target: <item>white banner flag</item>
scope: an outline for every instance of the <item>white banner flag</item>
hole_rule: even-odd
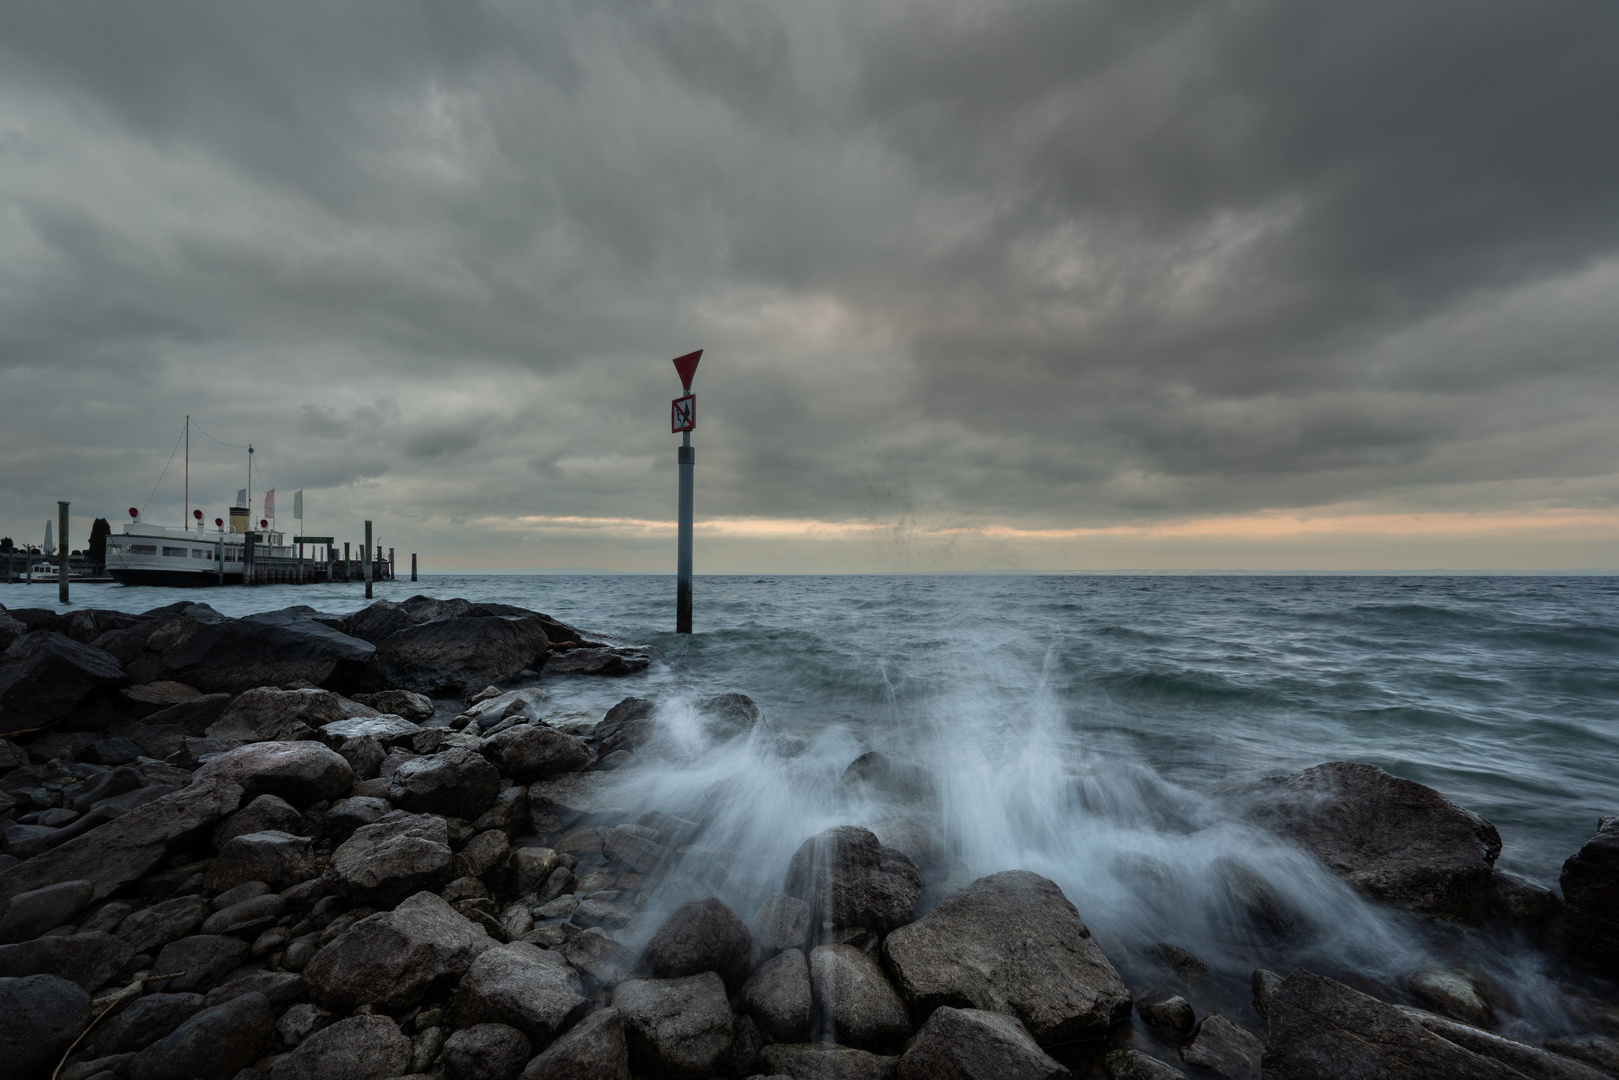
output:
[[[293,518],[300,521],[303,519],[303,490],[299,489],[294,495],[293,510]]]
[[[267,519],[273,519],[275,515],[275,491],[273,488],[266,491],[264,497],[264,517]]]

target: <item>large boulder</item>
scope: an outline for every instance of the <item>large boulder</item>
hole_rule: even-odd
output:
[[[1069,1080],[1070,1071],[1046,1054],[1017,1020],[1001,1013],[943,1007],[935,1010],[901,1058],[897,1068],[897,1080]]]
[[[407,760],[396,768],[391,779],[388,798],[394,805],[415,813],[429,813],[472,820],[477,818],[494,803],[502,788],[499,770],[470,748],[455,746],[441,752]]]
[[[526,1033],[537,1045],[544,1046],[583,1013],[590,1003],[582,996],[580,975],[558,954],[522,940],[488,949],[475,959],[464,975],[456,993],[455,1014],[458,1026],[486,1023],[505,1023]]]
[[[129,1080],[230,1080],[258,1056],[274,1029],[275,1018],[268,1000],[260,993],[250,992],[196,1013],[169,1034],[150,1044],[130,1061],[127,1070]]]
[[[129,643],[136,653],[126,665],[130,672],[176,680],[209,692],[240,693],[257,687],[295,685],[322,687],[339,691],[371,689],[376,683],[375,645],[346,635],[311,617],[307,609],[258,613],[239,619],[224,618],[204,605],[192,605],[185,610],[120,633],[144,636],[144,640]]]
[[[1579,1056],[1576,1045],[1561,1039],[1548,1039],[1546,1049],[1531,1046],[1415,1008],[1399,1007],[1400,1012],[1434,1034],[1464,1049],[1507,1065],[1533,1080],[1601,1080],[1615,1073],[1619,1058],[1610,1057],[1606,1062],[1572,1059]]]
[[[412,1041],[402,1033],[394,1020],[385,1015],[360,1015],[336,1022],[307,1037],[290,1053],[277,1059],[269,1071],[269,1080],[382,1080],[408,1073],[411,1056]]]
[[[733,1043],[733,1021],[723,980],[714,971],[684,978],[663,980],[634,980],[623,983],[614,992],[612,1005],[622,1015],[626,1030],[631,1066],[636,1074],[695,1080],[711,1076]]]
[[[715,897],[685,903],[666,920],[648,943],[646,954],[647,964],[654,978],[671,979],[712,971],[717,972],[731,988],[739,988],[747,977],[754,945],[751,932],[729,907]]]
[[[260,795],[215,828],[213,835],[213,844],[216,849],[221,848],[233,838],[255,832],[275,831],[299,834],[305,830],[301,814],[285,800],[273,795]]]
[[[544,724],[518,724],[485,740],[480,748],[481,753],[503,774],[527,782],[559,774],[583,771],[595,763],[595,755],[583,740],[556,730]]]
[[[207,737],[231,739],[243,742],[276,741],[294,741],[310,738],[316,730],[329,723],[355,717],[376,716],[376,711],[330,691],[317,689],[282,690],[272,686],[263,686],[246,691],[234,699],[216,722],[207,729]]]
[[[412,750],[416,738],[424,729],[414,722],[397,715],[377,715],[379,716],[342,718],[324,723],[319,732],[319,737],[336,750],[352,739],[369,738],[385,749],[401,746]]]
[[[96,886],[92,901],[98,901],[143,877],[167,855],[171,847],[210,829],[227,815],[236,811],[242,800],[242,788],[230,780],[205,778],[129,812],[24,862],[0,871],[0,897],[7,898],[65,880],[89,880]]]
[[[812,905],[812,922],[839,928],[861,927],[882,935],[910,922],[923,886],[922,874],[905,855],[883,846],[868,829],[843,825],[825,831],[805,841],[791,858],[783,891]]]
[[[1299,843],[1363,894],[1422,914],[1469,922],[1479,922],[1490,912],[1492,898],[1492,866],[1502,847],[1496,828],[1478,815],[1452,803],[1432,788],[1388,774],[1374,765],[1351,762],[1331,762],[1294,774],[1260,780],[1244,793],[1249,820]]]
[[[1466,1049],[1432,1033],[1396,1008],[1327,978],[1298,969],[1273,990],[1267,1005],[1269,1037],[1262,1061],[1265,1080],[1314,1080],[1326,1076],[1398,1077],[1402,1080],[1522,1080],[1523,1074],[1501,1062]]]
[[[602,758],[620,750],[633,751],[648,743],[656,730],[655,703],[647,699],[632,696],[622,700],[610,709],[593,733],[598,742],[598,752]]]
[[[521,1080],[632,1080],[623,1018],[617,1009],[609,1007],[592,1013],[554,1041],[545,1051],[533,1058],[521,1074]]]
[[[873,959],[859,949],[846,944],[816,946],[811,952],[808,959],[819,1029],[830,1032],[836,1042],[866,1049],[876,1049],[896,1045],[912,1033],[906,1007]]]
[[[539,619],[519,616],[490,616],[486,617],[445,617],[402,628],[382,638],[375,647],[383,681],[390,686],[438,697],[468,694],[483,686],[506,680],[529,668],[540,668],[549,652],[549,640]]]
[[[268,741],[241,746],[223,753],[204,764],[195,775],[196,780],[219,779],[239,784],[249,799],[262,794],[273,794],[296,807],[320,801],[332,801],[348,795],[354,783],[352,768],[340,755],[319,743],[307,741]]]
[[[795,947],[780,953],[760,966],[748,980],[741,991],[741,1001],[760,1028],[773,1042],[798,1042],[807,1038],[814,1002],[809,969],[804,953]]]
[[[0,1028],[0,1060],[5,1060],[8,1073],[20,1080],[45,1080],[60,1059],[63,1052],[83,1030],[90,1009],[90,997],[82,988],[59,976],[46,974],[26,977],[0,978],[0,1016],[7,1018]]]
[[[761,1056],[767,1073],[778,1076],[789,1076],[797,1080],[889,1080],[895,1076],[899,1058],[829,1043],[795,1043],[770,1045],[763,1048]]]
[[[98,692],[109,691],[128,681],[116,658],[103,651],[75,641],[62,634],[42,629],[17,639],[0,656],[0,736],[45,728],[69,715],[87,697]]]
[[[449,985],[460,979],[477,956],[496,945],[482,927],[469,921],[436,895],[422,891],[388,912],[379,912],[358,921],[316,952],[302,973],[311,998],[322,1006],[345,1014],[361,1004],[376,1004],[390,1008],[410,1005],[434,989]]]
[[[276,830],[266,830],[233,837],[223,846],[209,871],[208,881],[212,888],[222,891],[250,881],[262,881],[279,890],[317,876],[317,863],[311,838]]]
[[[1104,1035],[1113,1022],[1128,1017],[1132,1006],[1131,994],[1057,884],[1027,871],[1007,871],[980,879],[915,922],[890,934],[882,945],[885,963],[916,1019],[923,1019],[940,1006],[989,1010],[1017,1017],[1041,1045]]]
[[[35,975],[55,975],[76,982],[87,991],[93,992],[106,983],[134,956],[134,949],[123,939],[100,931],[79,934],[41,937],[34,940],[0,947],[0,978],[17,978]]]
[[[391,904],[423,890],[438,889],[451,879],[454,863],[446,821],[435,815],[401,815],[358,828],[334,853],[329,874],[334,890],[353,903]]]
[[[1600,819],[1597,832],[1563,866],[1560,882],[1566,907],[1566,936],[1571,953],[1613,978],[1619,978],[1619,815]]]
[[[445,1042],[443,1049],[444,1062],[452,1080],[513,1080],[530,1058],[531,1043],[527,1036],[517,1029],[504,1024],[476,1024],[457,1031]]]

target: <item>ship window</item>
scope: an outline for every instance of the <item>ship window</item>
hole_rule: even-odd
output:
[[[166,557],[177,557],[184,558],[187,554],[187,550],[182,547],[171,547],[165,546],[162,553]]]
[[[155,555],[157,552],[157,545],[150,545],[134,544],[128,546],[126,549],[129,554],[136,555]]]
[[[206,559],[212,557],[213,552],[203,549],[192,549],[192,558]]]

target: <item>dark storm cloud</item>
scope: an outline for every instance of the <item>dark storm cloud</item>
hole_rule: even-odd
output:
[[[509,512],[643,518],[667,515],[669,436],[659,428],[674,381],[662,358],[698,344],[710,349],[698,379],[706,514],[839,519],[893,513],[1052,526],[1372,499],[1396,508],[1614,501],[1612,427],[1619,276],[1619,66],[1611,61],[1619,19],[1611,5],[1463,3],[1316,5],[1123,3],[600,4],[15,5],[0,16],[0,360],[9,506],[83,480],[84,461],[48,448],[65,424],[99,464],[90,497],[113,501],[156,480],[181,413],[205,415],[233,444],[259,438],[285,484],[329,488],[329,502],[460,517]],[[1480,486],[1522,480],[1504,497]]]

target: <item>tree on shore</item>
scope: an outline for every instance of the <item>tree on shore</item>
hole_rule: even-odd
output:
[[[15,546],[11,536],[0,537],[0,553],[9,553],[15,551]]]
[[[105,518],[96,518],[93,523],[87,552],[93,562],[98,563],[105,563],[107,539],[111,532],[110,525]]]

